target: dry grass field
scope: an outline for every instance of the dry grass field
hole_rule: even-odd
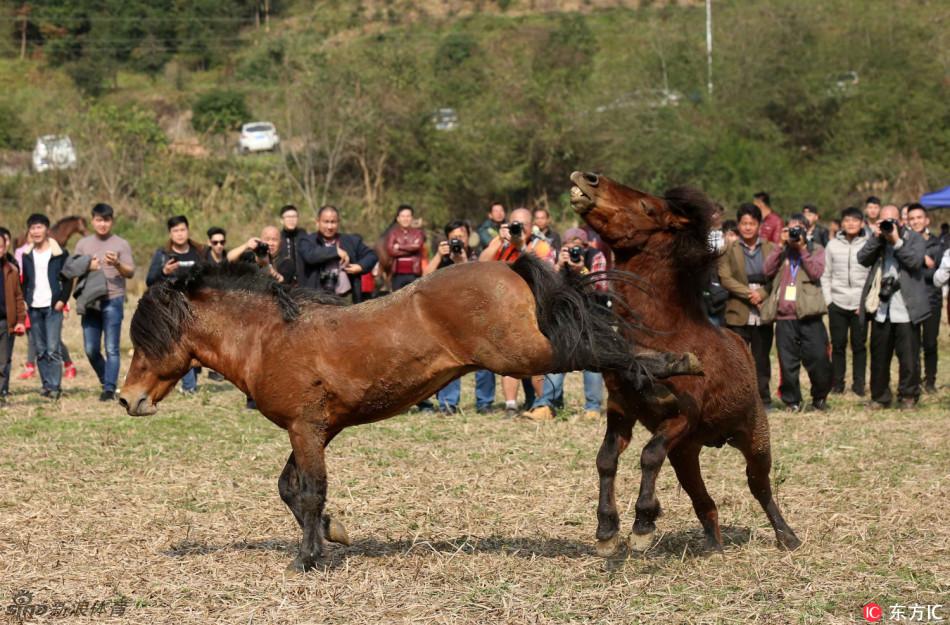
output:
[[[37,381],[13,382],[14,402],[0,412],[0,622],[18,589],[31,591],[33,604],[128,602],[124,615],[33,617],[32,622],[219,623],[848,623],[863,622],[861,606],[872,599],[881,604],[950,604],[950,433],[950,362],[945,324],[940,395],[926,396],[916,412],[867,412],[853,395],[835,399],[830,414],[771,415],[775,484],[779,504],[805,545],[792,555],[778,550],[764,514],[747,490],[740,454],[731,448],[706,450],[702,457],[707,484],[718,505],[727,546],[721,555],[703,556],[700,527],[669,466],[662,472],[657,491],[664,507],[657,544],[648,553],[604,562],[593,551],[597,478],[594,462],[603,424],[566,420],[540,425],[473,413],[470,378],[463,383],[466,413],[449,419],[417,413],[343,432],[329,448],[330,511],[344,520],[354,544],[328,546],[329,568],[302,577],[285,573],[300,531],[277,494],[276,481],[290,448],[286,436],[258,413],[244,410],[243,396],[227,384],[206,381],[196,397],[171,396],[153,418],[132,419],[116,406],[99,404],[93,374],[82,356],[77,318],[67,321],[67,341],[80,363],[80,373],[59,404],[40,400]],[[639,475],[637,454],[647,435],[639,428],[633,446],[622,458],[617,494],[628,532]],[[569,402],[579,401],[579,374],[568,377]],[[14,361],[17,372],[26,348],[21,339]]]

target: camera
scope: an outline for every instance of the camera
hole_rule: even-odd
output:
[[[523,235],[524,229],[523,224],[517,221],[514,221],[509,224],[509,232],[512,238],[520,237]]]
[[[573,246],[568,249],[569,256],[572,263],[577,263],[581,262],[583,252],[583,248],[580,246]]]
[[[803,239],[805,233],[805,229],[801,226],[793,226],[788,229],[788,237],[789,241],[797,242]]]
[[[254,252],[257,257],[262,259],[267,257],[269,252],[269,248],[268,244],[263,241],[259,241],[257,245],[254,249]]]
[[[458,255],[464,253],[464,244],[462,240],[456,238],[452,238],[449,242],[450,251],[452,255]]]
[[[887,233],[889,234],[895,230],[897,226],[896,220],[892,219],[885,219],[880,222],[880,229],[882,233]]]
[[[887,302],[900,288],[900,284],[898,278],[894,276],[888,276],[882,279],[879,294],[880,301]]]

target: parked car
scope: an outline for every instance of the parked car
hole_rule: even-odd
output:
[[[452,108],[439,108],[432,114],[432,122],[436,130],[445,131],[455,130],[459,125],[459,119],[456,111]]]
[[[37,172],[44,172],[50,170],[60,170],[75,167],[77,160],[76,152],[70,137],[65,135],[46,135],[38,138],[32,154],[32,161],[33,169]]]
[[[266,151],[276,151],[280,143],[280,139],[275,127],[271,122],[253,122],[242,125],[239,143],[239,150],[243,153]]]
[[[598,113],[603,113],[612,110],[632,107],[637,108],[661,108],[678,106],[684,98],[683,94],[677,91],[665,89],[640,89],[622,94],[610,103],[598,106],[594,109]]]

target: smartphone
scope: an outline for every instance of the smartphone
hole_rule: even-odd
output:
[[[191,261],[184,260],[178,262],[178,266],[181,268],[186,268],[191,267],[195,265],[195,261],[191,260]]]

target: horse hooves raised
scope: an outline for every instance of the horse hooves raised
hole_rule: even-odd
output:
[[[597,541],[595,548],[597,555],[603,558],[609,558],[622,550],[623,545],[619,533],[607,539]]]
[[[328,525],[326,535],[327,540],[340,544],[349,546],[351,543],[345,526],[337,520],[330,518]]]
[[[631,532],[628,542],[630,549],[633,551],[642,553],[647,551],[654,545],[655,529],[643,534],[639,534],[635,532]]]

